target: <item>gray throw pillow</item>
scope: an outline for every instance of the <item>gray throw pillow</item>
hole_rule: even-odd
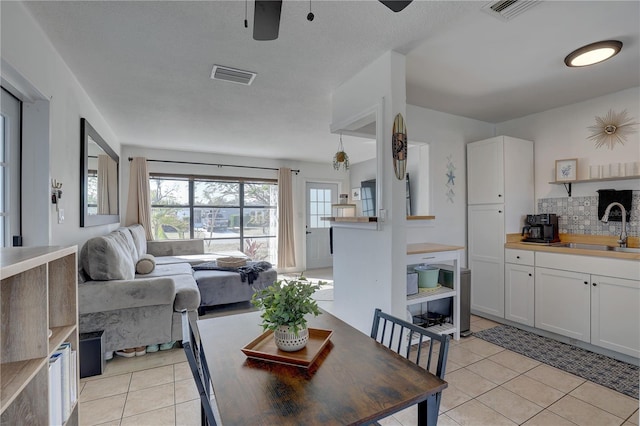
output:
[[[154,269],[156,265],[154,256],[150,254],[144,254],[139,259],[136,264],[136,272],[139,274],[147,274],[151,273]]]

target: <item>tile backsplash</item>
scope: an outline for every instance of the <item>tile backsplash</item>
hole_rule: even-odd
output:
[[[598,217],[598,196],[551,198],[547,198],[539,199],[537,203],[537,213],[556,213],[559,217],[559,233],[597,235],[619,235],[621,230],[621,222],[616,222],[602,223]],[[628,235],[636,237],[640,236],[640,191],[632,191],[632,204],[630,220],[628,224],[627,231]]]

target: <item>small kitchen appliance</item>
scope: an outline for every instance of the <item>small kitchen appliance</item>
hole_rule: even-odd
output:
[[[522,231],[522,242],[545,244],[555,243],[560,241],[558,227],[558,215],[551,213],[546,213],[542,214],[536,214],[526,215],[525,224]]]

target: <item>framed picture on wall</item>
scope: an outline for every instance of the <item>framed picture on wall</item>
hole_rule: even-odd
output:
[[[577,180],[577,159],[564,159],[562,160],[556,160],[555,169],[555,178],[556,182],[566,182],[573,181]]]
[[[361,188],[357,187],[359,188],[352,188],[351,191],[351,197],[352,201],[360,201],[361,199]]]

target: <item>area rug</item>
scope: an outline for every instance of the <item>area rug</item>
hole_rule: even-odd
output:
[[[634,398],[639,399],[639,381],[640,367],[567,344],[507,325],[500,325],[495,327],[473,333],[474,336],[554,367],[601,385]]]

